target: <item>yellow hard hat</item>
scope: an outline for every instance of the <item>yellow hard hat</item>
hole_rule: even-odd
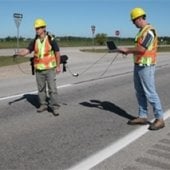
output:
[[[131,20],[133,20],[141,16],[146,15],[145,11],[141,8],[136,8],[132,9],[130,14],[131,18]]]
[[[40,19],[36,19],[34,23],[34,27],[36,28],[41,27],[46,27],[47,24],[46,24],[45,20],[38,18]]]

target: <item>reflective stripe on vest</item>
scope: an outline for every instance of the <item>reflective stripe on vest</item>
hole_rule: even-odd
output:
[[[148,66],[152,64],[156,64],[156,59],[157,43],[157,36],[155,35],[154,39],[144,53],[140,54],[134,55],[134,62],[138,64],[144,65],[148,65]],[[150,30],[154,28],[150,25],[146,25],[136,36],[135,40],[136,46],[140,46],[140,44],[141,44],[143,40],[143,36]]]
[[[45,70],[50,69],[56,67],[57,63],[56,65],[56,60],[54,52],[52,49],[51,45],[48,39],[48,35],[46,35],[46,36],[43,41],[42,43],[39,38],[35,41],[34,52],[34,66],[36,70]]]

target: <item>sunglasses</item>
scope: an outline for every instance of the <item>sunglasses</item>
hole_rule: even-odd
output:
[[[34,28],[37,30],[38,30],[46,27],[36,27],[38,28]]]

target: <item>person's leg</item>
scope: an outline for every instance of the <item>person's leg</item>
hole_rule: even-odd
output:
[[[144,91],[143,87],[141,83],[141,79],[140,78],[139,73],[142,68],[138,66],[135,65],[134,68],[134,87],[136,91],[136,96],[138,104],[138,117],[132,120],[129,120],[128,123],[130,125],[143,125],[148,124],[147,118],[148,114],[147,105],[147,101]]]
[[[155,114],[155,118],[158,119],[162,119],[163,117],[163,112],[160,100],[158,95],[156,91],[155,84],[155,66],[151,66],[149,67],[145,67],[145,69],[141,70],[139,74],[143,88],[145,92],[145,94],[147,98],[147,99],[152,106],[153,108],[153,110]]]
[[[141,72],[140,76],[141,76],[143,86],[147,99],[152,106],[153,108],[155,119],[155,120],[149,127],[150,130],[157,130],[163,128],[165,125],[163,118],[163,112],[161,104],[160,99],[156,91],[155,84],[155,66],[149,66],[151,67],[146,67],[144,72]]]
[[[143,72],[144,68],[143,70],[143,67],[137,66],[135,66],[134,71],[134,87],[136,91],[136,95],[139,107],[138,114],[140,118],[147,118],[148,114],[147,105],[147,98],[146,98],[144,90],[142,81],[141,72]]]
[[[50,107],[53,111],[58,109],[60,106],[58,103],[58,96],[56,84],[56,73],[55,69],[51,69],[49,70],[48,71],[47,80],[49,95],[50,99],[49,104]]]
[[[38,91],[38,95],[40,104],[40,108],[36,111],[41,112],[47,109],[46,93],[46,80],[45,71],[40,71],[42,72],[36,71],[36,79]]]

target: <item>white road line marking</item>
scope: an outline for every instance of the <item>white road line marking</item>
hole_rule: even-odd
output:
[[[0,101],[1,101],[14,98],[23,96],[24,95],[29,93],[30,94],[34,94],[38,92],[36,91],[32,91],[30,92],[26,92],[19,94],[9,96],[1,97],[0,96]],[[77,84],[64,84],[66,85],[57,86],[57,88],[62,88],[69,87],[75,85],[79,85]],[[126,74],[122,74],[124,75],[119,75],[113,78],[121,77],[122,76],[126,76]]]
[[[38,92],[36,91],[32,91],[30,92],[20,93],[20,94],[3,97],[0,97],[0,101],[1,101],[14,98],[23,96],[24,95],[29,93],[30,94],[34,94]],[[57,86],[58,89],[72,86],[72,84],[64,84],[66,85]]]
[[[117,141],[104,149],[91,156],[84,160],[83,160],[76,165],[75,165],[68,169],[66,170],[89,170],[95,166],[102,162],[108,158],[112,156],[119,151],[128,145],[136,140],[149,131],[148,128],[148,126],[141,126],[141,127],[122,138]],[[170,117],[170,110],[169,110],[165,112],[164,120],[165,118],[165,120]]]
[[[30,92],[27,92],[15,95],[7,96],[5,97],[1,97],[0,100],[1,101],[14,98],[24,96],[22,95],[28,94],[26,93],[33,94],[37,92],[38,91],[34,91]]]

